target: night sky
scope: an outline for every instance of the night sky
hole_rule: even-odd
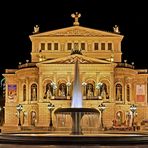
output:
[[[148,36],[147,38],[148,30],[148,8],[146,2],[142,2],[142,0],[139,2],[132,1],[128,2],[122,1],[112,1],[89,0],[58,0],[50,1],[52,0],[33,1],[27,2],[26,0],[22,0],[19,2],[4,2],[0,5],[1,7],[0,12],[1,42],[0,50],[1,54],[0,61],[0,74],[4,73],[4,69],[17,68],[18,64],[21,61],[23,64],[28,58],[30,61],[31,43],[29,37],[32,34],[34,25],[38,24],[40,27],[40,32],[63,28],[72,26],[74,19],[70,17],[72,13],[77,12],[81,12],[81,18],[79,19],[80,25],[85,27],[107,31],[112,31],[114,25],[118,25],[121,33],[124,37],[122,44],[123,60],[126,59],[128,63],[135,62],[135,67],[139,69],[143,69],[148,68],[148,53],[147,55],[148,49],[147,45],[148,43]]]

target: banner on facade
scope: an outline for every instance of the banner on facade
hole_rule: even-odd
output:
[[[15,100],[16,102],[17,89],[17,85],[15,84],[8,84],[8,96],[9,100],[14,102]]]
[[[145,98],[145,85],[137,85],[136,88],[136,101],[139,102],[144,102]]]

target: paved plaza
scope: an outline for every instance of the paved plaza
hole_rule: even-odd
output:
[[[144,148],[148,147],[148,134],[145,132],[130,132],[128,133],[122,132],[120,133],[115,131],[111,133],[109,132],[104,132],[97,134],[74,135],[64,134],[52,134],[48,132],[41,132],[35,133],[36,132],[28,133],[30,132],[17,133],[1,133],[0,136],[0,148],[14,148],[18,146],[21,148],[71,148],[114,148],[112,147],[120,148],[124,147],[123,148],[128,146],[128,148]]]
[[[148,146],[148,145],[134,145],[130,146],[132,145],[120,146],[115,146],[117,147],[113,146],[106,146],[94,145],[96,146],[92,145],[82,145],[84,146],[80,145],[61,145],[63,146],[59,145],[19,145],[13,144],[15,145],[5,144],[0,144],[0,148],[17,148],[15,147],[23,148],[27,148],[25,147],[30,148],[147,148]]]

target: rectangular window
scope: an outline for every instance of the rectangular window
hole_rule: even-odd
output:
[[[54,50],[58,50],[58,43],[54,43]]]
[[[99,43],[94,43],[94,50],[99,50]]]
[[[67,50],[72,50],[72,43],[67,43]]]
[[[41,43],[41,50],[45,50],[45,43]]]
[[[50,43],[47,44],[47,49],[50,50],[52,50],[52,44]]]
[[[108,43],[108,50],[112,50],[112,43]]]
[[[105,43],[101,43],[101,50],[105,50]]]
[[[81,43],[81,50],[85,50],[85,43]]]

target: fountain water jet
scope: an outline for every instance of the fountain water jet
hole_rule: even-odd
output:
[[[81,88],[81,83],[79,73],[79,67],[78,62],[79,62],[77,57],[76,56],[75,66],[74,79],[73,88],[72,103],[71,108],[59,108],[55,110],[55,114],[70,114],[72,119],[72,130],[71,134],[80,135],[84,133],[82,133],[82,129],[80,123],[80,122],[83,116],[84,115],[88,113],[90,113],[95,114],[93,113],[99,114],[99,111],[97,109],[93,108],[83,108],[82,105],[82,100],[83,100]]]
[[[81,85],[79,73],[78,60],[79,59],[76,59],[75,66],[74,82],[73,87],[72,102],[72,106],[70,107],[75,108],[82,108],[82,103],[83,97],[82,96]]]

